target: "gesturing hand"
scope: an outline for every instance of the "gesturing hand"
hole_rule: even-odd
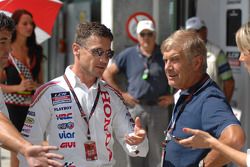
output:
[[[63,164],[55,160],[54,159],[54,158],[59,159],[63,159],[63,156],[55,153],[49,153],[50,150],[58,150],[58,148],[54,146],[47,146],[33,145],[28,147],[27,147],[24,155],[30,167],[63,167]]]
[[[180,144],[186,147],[195,148],[208,148],[210,147],[209,143],[212,139],[213,140],[215,139],[208,133],[197,129],[183,128],[183,130],[186,134],[187,133],[194,135],[188,138],[184,139],[183,139],[177,142]]]
[[[134,132],[129,134],[125,136],[125,142],[130,145],[136,145],[141,143],[144,139],[146,135],[146,131],[142,128],[141,123],[139,117],[136,117],[135,122]]]

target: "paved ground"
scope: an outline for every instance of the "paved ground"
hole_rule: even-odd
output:
[[[1,162],[0,167],[9,167],[10,165],[10,152],[4,149],[0,149],[1,153]]]

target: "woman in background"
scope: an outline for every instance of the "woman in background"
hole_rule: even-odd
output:
[[[208,133],[201,130],[196,129],[184,128],[183,131],[190,134],[194,135],[188,138],[177,141],[175,141],[187,147],[198,148],[211,148],[216,150],[220,152],[226,156],[229,159],[237,164],[237,165],[247,167],[245,166],[250,167],[250,149],[247,150],[247,154],[234,149],[224,144],[215,138],[213,137]],[[236,40],[237,46],[241,52],[239,60],[244,63],[244,64],[247,69],[249,74],[250,74],[250,22],[249,22],[245,24],[237,31],[236,36]],[[205,164],[202,165],[205,166]]]
[[[24,124],[25,119],[27,115],[29,106],[35,89],[43,83],[42,64],[43,53],[42,52],[42,47],[36,43],[36,38],[34,30],[35,28],[35,24],[31,13],[25,10],[17,10],[13,13],[12,18],[15,23],[15,30],[12,35],[11,44],[11,51],[9,57],[9,65],[5,68],[4,72],[3,77],[4,84],[0,85],[4,94],[4,99],[9,112],[10,119],[16,128],[21,132]],[[11,167],[18,167],[18,160],[14,151],[11,155]]]

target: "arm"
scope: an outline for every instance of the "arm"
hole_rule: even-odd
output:
[[[223,83],[223,91],[225,95],[227,100],[229,101],[227,102],[230,102],[233,95],[235,84],[234,79],[232,78],[228,80],[224,80]]]
[[[16,152],[20,152],[26,159],[27,160],[30,167],[41,166],[45,166],[43,167],[50,165],[58,166],[58,167],[63,165],[52,159],[55,158],[61,159],[64,157],[63,156],[53,153],[47,153],[51,150],[55,150],[59,149],[57,147],[49,146],[35,146],[31,145],[28,141],[24,140],[20,134],[6,117],[1,113],[0,114],[0,142],[2,143],[3,147],[9,150]]]
[[[0,84],[0,88],[1,87],[3,92],[8,93],[21,92],[27,90],[30,86],[31,81],[26,79],[24,80],[22,80],[20,84],[16,85],[10,85],[4,84]]]
[[[116,78],[115,78],[119,71],[119,70],[116,64],[114,63],[113,63],[104,71],[103,75],[103,79],[111,86],[115,89],[120,92],[124,92],[123,91],[118,84],[116,80]]]
[[[237,150],[239,150],[243,147],[245,140],[245,136],[243,131],[241,127],[237,125],[231,125],[224,129],[224,130],[218,140],[222,143],[223,143]],[[208,167],[212,167],[221,166],[230,162],[230,160],[223,156],[221,156],[221,153],[214,149],[212,149],[204,159],[205,166]]]
[[[204,131],[193,129],[188,128],[184,128],[183,130],[185,133],[189,133],[193,135],[194,136],[189,137],[189,138],[178,141],[176,141],[180,144],[181,144],[186,147],[199,148],[211,148],[218,151],[226,157],[236,163],[237,165],[242,166],[247,166],[246,162],[247,154],[239,151],[221,142],[215,138],[213,137],[208,133]]]
[[[133,98],[128,92],[124,92],[120,87],[117,82],[115,78],[116,75],[118,74],[119,70],[116,64],[114,63],[112,63],[109,68],[107,68],[104,72],[103,77],[106,82],[115,89],[119,91],[122,95],[122,96],[127,104],[131,106],[134,106],[139,103],[139,101]]]
[[[113,124],[112,128],[113,128],[117,139],[122,146],[125,152],[131,156],[136,156],[145,157],[147,154],[149,148],[148,147],[148,140],[146,135],[146,131],[141,127],[141,124],[139,118],[135,118],[135,125],[134,127],[134,122],[128,111],[126,107],[120,99],[116,104],[114,110],[118,112],[114,115]]]
[[[174,104],[174,96],[172,95],[165,95],[167,96],[163,96],[159,97],[159,103],[158,101],[159,106],[161,106],[165,107],[166,105],[166,107],[172,104]]]
[[[42,144],[44,138],[44,134],[46,130],[51,118],[51,114],[49,108],[51,106],[48,102],[48,99],[44,92],[44,95],[38,96],[40,95],[35,96],[35,97],[40,99],[36,101],[34,105],[33,103],[29,109],[29,112],[26,118],[26,120],[21,133],[23,133],[22,134],[26,140],[33,144]],[[26,161],[22,155],[21,157],[18,153],[18,158],[20,163],[20,167],[26,167],[28,162],[26,157]]]

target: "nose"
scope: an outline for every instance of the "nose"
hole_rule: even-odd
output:
[[[241,52],[240,54],[239,61],[243,62],[244,60],[244,54]]]
[[[100,62],[104,63],[108,63],[109,61],[109,57],[106,55],[102,55],[104,56],[100,56],[100,60],[99,58]]]

